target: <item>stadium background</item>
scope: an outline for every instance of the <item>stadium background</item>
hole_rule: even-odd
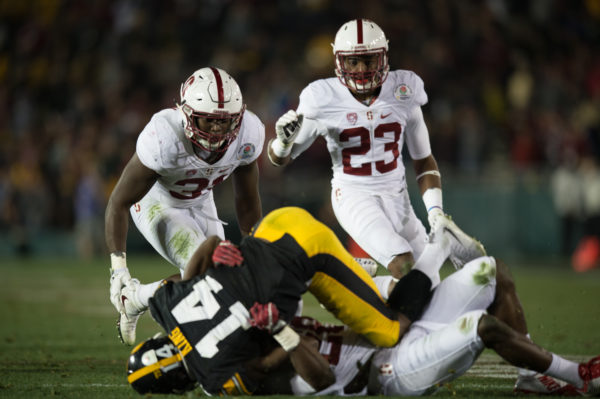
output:
[[[136,137],[152,114],[177,102],[180,83],[196,69],[208,65],[223,67],[240,83],[247,106],[264,121],[270,139],[278,116],[297,105],[300,89],[316,78],[333,76],[333,59],[330,44],[338,27],[347,20],[363,16],[378,22],[390,40],[390,67],[414,70],[424,79],[430,102],[424,108],[434,153],[442,170],[446,209],[459,224],[504,256],[570,255],[582,236],[600,225],[600,175],[598,168],[600,117],[600,0],[500,1],[388,1],[354,2],[323,0],[270,1],[105,1],[32,0],[0,2],[0,256],[69,255],[86,259],[104,255],[103,213],[108,195],[134,149]],[[265,211],[287,204],[304,206],[342,234],[329,209],[330,160],[321,142],[285,170],[277,170],[261,159],[261,191]],[[227,183],[216,191],[221,218],[230,223],[226,231],[234,240],[239,235],[230,203],[230,189]],[[414,207],[422,217],[424,211],[414,186],[411,164],[407,167]],[[149,249],[132,227],[129,252]]]
[[[490,252],[510,261],[535,341],[577,360],[599,353],[600,269],[578,275],[568,266],[574,249],[583,236],[598,235],[600,208],[600,0],[365,1],[301,0],[278,1],[160,0],[9,0],[0,2],[0,268],[3,285],[0,295],[0,397],[137,397],[124,380],[124,361],[129,350],[117,342],[114,326],[115,312],[108,300],[108,258],[104,249],[103,216],[106,201],[123,167],[134,151],[136,137],[153,113],[178,101],[179,86],[195,69],[209,65],[223,67],[239,82],[249,109],[260,115],[271,139],[278,115],[296,106],[301,89],[313,79],[334,76],[330,43],[340,24],[357,17],[371,18],[381,26],[390,40],[390,67],[414,70],[424,79],[430,102],[424,108],[433,148],[443,176],[445,208],[461,226],[482,240]],[[322,142],[316,144],[285,170],[272,168],[264,156],[260,159],[263,211],[283,205],[303,205],[345,239],[329,209],[330,160]],[[515,371],[495,357],[485,357],[468,376],[447,387],[442,396],[510,396]],[[128,248],[131,272],[145,282],[164,277],[165,265],[131,225]],[[227,181],[215,191],[221,218],[229,222],[226,233],[235,240],[239,235],[232,210],[230,185]],[[424,216],[409,160],[407,167],[409,188],[417,214]],[[158,331],[150,317],[141,318],[138,337],[142,339]],[[309,302],[306,309],[319,313],[318,305]]]
[[[467,230],[485,242],[488,248],[508,256],[569,255],[581,237],[600,223],[600,174],[597,167],[600,142],[600,0],[551,0],[536,2],[506,1],[400,1],[349,2],[321,0],[273,1],[100,1],[33,0],[0,2],[0,254],[17,256],[59,254],[89,258],[104,254],[103,213],[106,200],[124,165],[134,151],[136,137],[153,113],[178,101],[179,84],[196,69],[208,65],[223,67],[239,82],[248,108],[258,114],[272,138],[275,119],[288,109],[296,107],[300,90],[313,79],[333,76],[332,39],[339,25],[350,19],[363,16],[378,22],[390,40],[390,67],[414,70],[424,79],[430,102],[424,108],[434,152],[442,170],[446,209]],[[342,234],[329,209],[330,162],[324,146],[320,142],[284,171],[273,168],[261,157],[261,191],[265,211],[287,203],[304,206]],[[229,222],[227,233],[234,239],[238,236],[228,183],[216,191],[221,218]],[[423,216],[423,210],[408,163],[408,179],[415,209]],[[132,227],[130,251],[148,249]]]

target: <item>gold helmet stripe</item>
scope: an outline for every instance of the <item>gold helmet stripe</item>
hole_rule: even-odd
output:
[[[143,377],[151,373],[154,373],[161,368],[166,367],[172,364],[182,360],[181,354],[177,354],[168,358],[162,359],[157,362],[150,365],[137,370],[131,374],[127,378],[130,384]]]

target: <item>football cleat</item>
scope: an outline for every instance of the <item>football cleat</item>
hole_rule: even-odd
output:
[[[358,258],[354,258],[359,265],[372,277],[376,275],[378,267],[378,265],[376,261],[370,258],[360,258],[356,257]]]
[[[464,264],[474,259],[482,256],[486,256],[486,251],[484,247],[479,241],[462,231],[452,220],[449,215],[445,215],[441,217],[440,216],[439,225],[434,234],[439,234],[440,230],[443,235],[447,237],[450,245],[450,251],[449,258],[456,269],[460,269]]]
[[[127,345],[132,345],[135,343],[137,322],[140,316],[146,311],[147,307],[143,306],[138,302],[136,293],[140,286],[140,281],[136,279],[132,279],[127,282],[126,286],[122,288],[120,295],[120,299],[122,303],[124,311],[120,313],[117,323],[117,328],[119,337],[122,342]]]
[[[600,356],[596,357],[592,358],[589,362],[580,364],[578,369],[580,377],[584,380],[584,387],[580,391],[583,395],[588,396],[600,396]]]
[[[542,374],[537,373],[529,376],[519,375],[517,379],[513,390],[515,394],[547,395],[548,396],[582,396],[578,389],[571,385]]]

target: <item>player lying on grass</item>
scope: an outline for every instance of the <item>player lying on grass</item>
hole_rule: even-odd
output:
[[[301,295],[308,290],[341,321],[375,345],[386,347],[395,345],[413,320],[417,319],[430,298],[431,287],[439,283],[439,267],[451,253],[465,262],[480,255],[480,246],[450,221],[431,239],[412,270],[395,285],[386,304],[379,294],[374,282],[345,249],[331,230],[300,208],[289,207],[272,211],[254,228],[250,236],[243,239],[238,249],[230,243],[220,241],[217,237],[210,238],[197,249],[185,271],[183,282],[165,284],[150,298],[135,298],[140,306],[149,305],[153,318],[169,333],[169,338],[147,341],[134,349],[130,358],[128,380],[138,392],[169,392],[182,389],[179,385],[171,385],[170,371],[177,374],[183,370],[182,357],[191,378],[199,383],[208,394],[229,393],[235,388],[245,394],[253,392],[257,385],[244,362],[262,355],[261,330],[251,329],[249,310],[253,310],[255,319],[275,317],[278,321],[269,327],[274,337],[286,351],[293,351],[300,342],[299,336],[287,325],[298,311]],[[238,267],[212,267],[214,263]],[[277,308],[277,318],[268,312]]]
[[[377,348],[344,326],[323,325],[310,318],[295,318],[292,324],[303,337],[303,346],[298,350],[309,350],[320,353],[329,363],[319,371],[313,369],[307,376],[301,367],[297,372],[286,363],[273,365],[275,360],[280,361],[284,353],[279,347],[255,365],[266,364],[278,371],[266,374],[256,394],[342,395],[365,394],[400,396],[418,396],[432,393],[443,384],[458,378],[468,370],[486,347],[494,350],[505,360],[514,366],[530,369],[520,373],[515,386],[515,392],[554,395],[600,395],[600,356],[582,364],[578,364],[551,353],[533,343],[526,334],[527,328],[522,308],[516,294],[514,284],[506,266],[492,257],[482,257],[469,262],[461,269],[444,280],[435,290],[431,301],[420,319],[413,323],[398,345],[392,348]],[[387,277],[375,277],[378,287],[383,293],[393,289],[394,281]],[[324,379],[320,374],[329,376],[329,381]]]

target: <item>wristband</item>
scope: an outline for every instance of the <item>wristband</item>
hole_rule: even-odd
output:
[[[441,188],[430,188],[425,191],[422,197],[426,208],[428,213],[431,209],[438,208],[443,211],[442,192]]]
[[[277,167],[281,166],[280,162],[273,159],[272,154],[271,156],[271,151],[267,151],[267,154],[268,158],[272,165]],[[273,139],[270,141],[274,141]],[[271,144],[271,142],[268,143]]]
[[[441,175],[439,171],[437,170],[428,170],[416,176],[416,179],[417,181],[423,177],[427,175],[432,175],[441,178]]]
[[[271,144],[271,148],[276,156],[280,158],[284,158],[290,155],[291,151],[291,145],[286,145],[279,140],[279,138],[277,138],[273,140]]]
[[[111,264],[111,271],[115,271],[119,269],[127,268],[126,259],[126,254],[125,252],[117,251],[119,252],[114,252],[110,254]]]
[[[289,352],[297,347],[300,342],[300,336],[290,327],[287,324],[281,331],[273,335],[273,337],[280,345],[286,352]]]

